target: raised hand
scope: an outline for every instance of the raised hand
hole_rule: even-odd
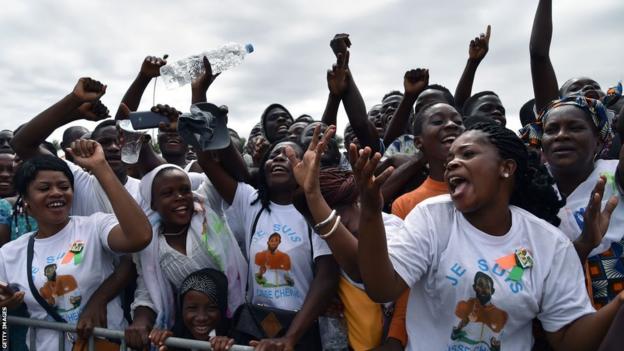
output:
[[[328,86],[330,93],[336,96],[342,96],[346,90],[348,86],[348,82],[349,72],[348,65],[350,54],[348,50],[344,53],[339,53],[337,56],[337,62],[333,64],[332,69],[327,71],[327,80]]]
[[[160,114],[167,117],[169,119],[169,123],[160,123],[159,130],[163,132],[177,132],[177,123],[179,116],[182,114],[172,106],[159,104],[151,108],[152,112]]]
[[[612,196],[607,202],[603,210],[601,206],[606,184],[606,177],[602,176],[597,182],[592,192],[587,206],[583,215],[584,219],[584,223],[583,230],[580,237],[576,240],[577,244],[581,244],[588,253],[600,244],[608,229],[611,216],[618,203],[618,196]]]
[[[314,131],[313,137],[307,150],[304,154],[302,160],[298,159],[295,152],[292,148],[287,147],[285,152],[292,166],[294,176],[299,186],[303,188],[304,192],[308,194],[320,191],[319,177],[320,163],[323,154],[327,149],[328,143],[335,133],[335,126],[331,126],[327,128],[323,136],[322,140],[319,140],[320,130],[321,125],[317,125]]]
[[[80,139],[73,142],[72,143],[70,148],[64,150],[72,156],[76,164],[88,170],[92,171],[99,167],[107,164],[104,153],[100,144],[92,140]]]
[[[93,121],[99,121],[110,117],[109,110],[100,100],[97,100],[93,102],[85,102],[80,105],[76,111],[78,117],[88,120]]]
[[[160,76],[160,68],[168,63],[165,59],[167,56],[166,54],[165,57],[161,58],[153,56],[147,56],[144,60],[141,66],[140,72],[139,74],[147,78],[154,78]]]
[[[481,33],[479,37],[474,37],[476,38],[470,41],[469,48],[469,59],[474,60],[481,61],[485,57],[488,52],[489,48],[489,43],[491,31],[491,27],[492,26],[488,25],[485,34]]]
[[[349,38],[349,34],[345,33],[340,33],[335,35],[333,39],[330,42],[330,46],[337,58],[341,52],[344,56],[345,55],[351,45],[350,39]]]
[[[105,94],[107,86],[96,80],[86,77],[84,77],[79,79],[73,90],[72,95],[82,102],[91,102],[95,101],[99,99]]]
[[[191,84],[192,90],[201,92],[205,93],[209,87],[220,74],[221,73],[213,74],[211,65],[207,57],[203,56],[203,61],[205,72],[194,80],[193,80]]]
[[[351,144],[349,150],[349,159],[351,163],[353,172],[359,192],[363,212],[365,210],[371,212],[382,211],[384,203],[383,197],[381,191],[381,187],[392,173],[394,168],[390,167],[385,170],[378,176],[374,176],[374,172],[381,158],[381,154],[377,152],[371,157],[372,151],[370,147],[366,147],[358,151],[355,144]]]
[[[411,96],[416,97],[428,86],[429,82],[429,74],[428,69],[420,69],[413,69],[406,72],[404,76],[404,92],[406,96]]]
[[[252,148],[252,158],[254,166],[259,166],[261,163],[264,156],[268,151],[270,144],[264,136],[260,135],[253,140]]]

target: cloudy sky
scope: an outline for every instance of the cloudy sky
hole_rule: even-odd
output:
[[[79,76],[91,76],[109,85],[103,102],[114,111],[126,89],[136,75],[144,56],[168,54],[173,61],[232,41],[254,44],[256,51],[240,66],[221,75],[208,92],[209,101],[230,106],[230,125],[245,136],[258,120],[263,109],[272,102],[283,103],[295,116],[306,113],[320,119],[327,96],[325,73],[334,59],[328,44],[335,33],[346,32],[351,34],[351,69],[368,106],[378,103],[386,92],[402,88],[402,76],[407,69],[421,67],[430,69],[430,82],[445,85],[453,92],[465,64],[469,40],[492,25],[490,52],[478,71],[473,91],[493,90],[499,93],[506,108],[511,127],[518,127],[517,115],[520,106],[532,96],[528,49],[530,31],[537,0],[509,1],[482,0],[410,1],[323,1],[268,0],[260,1],[80,1],[59,0],[51,2],[13,2],[0,11],[0,81],[4,82],[0,101],[0,129],[13,129],[70,92]],[[624,33],[621,20],[624,13],[624,0],[557,0],[554,5],[554,34],[551,54],[560,83],[575,75],[589,75],[606,88],[624,77]],[[191,96],[189,86],[168,91],[160,81],[156,89],[156,102],[170,104],[187,111]],[[152,88],[150,84],[139,109],[148,109],[152,104]],[[342,131],[347,120],[341,107],[338,128]],[[54,133],[51,139],[60,139],[61,130]]]

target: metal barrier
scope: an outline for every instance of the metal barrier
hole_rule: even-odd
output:
[[[76,332],[76,327],[73,325],[62,323],[12,316],[7,316],[8,325],[18,325],[30,327],[29,348],[30,351],[36,351],[36,337],[37,329],[47,329],[59,331],[58,348],[59,351],[65,351],[65,338],[67,332]],[[104,337],[113,340],[121,340],[120,350],[123,351],[129,350],[125,343],[124,331],[95,327],[88,343],[88,351],[94,351],[94,337]],[[195,350],[212,350],[209,342],[174,337],[166,338],[165,346]],[[253,350],[253,347],[239,345],[235,345],[229,350],[236,351],[246,351]]]

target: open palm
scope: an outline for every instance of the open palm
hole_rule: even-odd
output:
[[[330,126],[325,132],[321,140],[319,140],[320,128],[320,124],[315,128],[312,140],[308,148],[300,161],[292,148],[287,148],[286,153],[293,168],[293,174],[299,186],[301,186],[306,193],[311,193],[320,190],[319,180],[320,162],[322,155],[327,149],[328,143],[335,133],[335,126]]]

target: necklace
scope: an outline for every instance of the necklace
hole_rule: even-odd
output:
[[[160,231],[160,235],[161,234],[165,236],[179,236],[186,232],[188,230],[189,226],[188,225],[184,227],[179,232],[173,233],[165,233],[164,231],[164,227],[161,227]]]

